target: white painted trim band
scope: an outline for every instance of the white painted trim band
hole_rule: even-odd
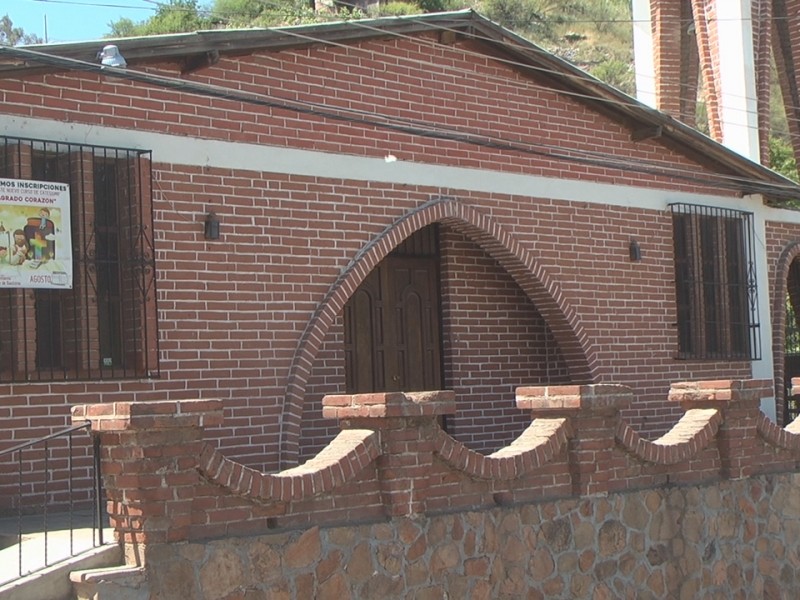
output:
[[[385,154],[398,159],[389,161],[383,156],[373,158],[279,147],[210,140],[142,131],[73,123],[60,123],[49,120],[5,116],[0,119],[0,133],[10,136],[43,139],[54,141],[153,150],[153,162],[180,165],[249,170],[303,176],[436,187],[476,192],[514,195],[654,210],[665,210],[669,203],[680,202],[710,205],[756,212],[763,206],[760,197],[738,198],[623,185],[617,185],[468,168],[402,161],[402,148],[387,148]]]

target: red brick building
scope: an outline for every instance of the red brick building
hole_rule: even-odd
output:
[[[458,413],[445,424],[455,438],[484,453],[507,444],[530,422],[514,408],[514,388],[527,384],[610,382],[632,386],[637,399],[625,417],[647,435],[663,433],[677,418],[665,401],[670,382],[695,379],[776,378],[776,401],[763,410],[782,419],[785,302],[790,265],[800,251],[800,214],[783,207],[800,195],[800,187],[720,146],[694,130],[634,100],[472,12],[261,30],[203,32],[115,41],[128,69],[101,67],[96,57],[102,41],[0,50],[0,180],[69,183],[73,281],[71,289],[0,289],[1,449],[67,425],[70,406],[81,403],[161,399],[222,398],[226,424],[214,431],[223,453],[270,471],[310,457],[330,440],[335,424],[322,420],[321,396],[352,391],[454,389]]]

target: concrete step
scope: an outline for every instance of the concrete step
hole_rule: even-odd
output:
[[[42,514],[34,514],[17,517],[0,518],[0,599],[4,600],[3,594],[7,587],[15,585],[21,576],[25,578],[49,566],[55,566],[71,556],[82,556],[99,544],[99,534],[92,526],[94,519],[92,510],[76,510],[71,513],[61,512]],[[105,540],[113,540],[113,530],[107,527],[103,531]],[[121,560],[109,564],[122,564]]]
[[[70,576],[75,594],[75,600],[149,600],[149,589],[147,585],[143,567],[119,566],[110,568],[75,571]]]
[[[73,585],[69,575],[74,571],[107,567],[123,564],[123,555],[121,547],[116,544],[109,544],[88,550],[76,556],[69,558],[51,566],[14,580],[0,587],[0,600],[73,600],[74,596]]]

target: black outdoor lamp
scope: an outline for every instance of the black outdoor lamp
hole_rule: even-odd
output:
[[[215,212],[211,211],[206,216],[205,220],[204,237],[208,240],[218,240],[220,237],[220,221]]]
[[[631,240],[629,247],[629,257],[631,262],[640,262],[642,259],[642,255],[641,248],[637,240]]]

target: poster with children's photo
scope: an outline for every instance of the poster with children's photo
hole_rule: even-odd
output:
[[[63,289],[72,287],[72,266],[69,185],[63,183],[0,178],[0,287],[27,288],[52,288]]]

